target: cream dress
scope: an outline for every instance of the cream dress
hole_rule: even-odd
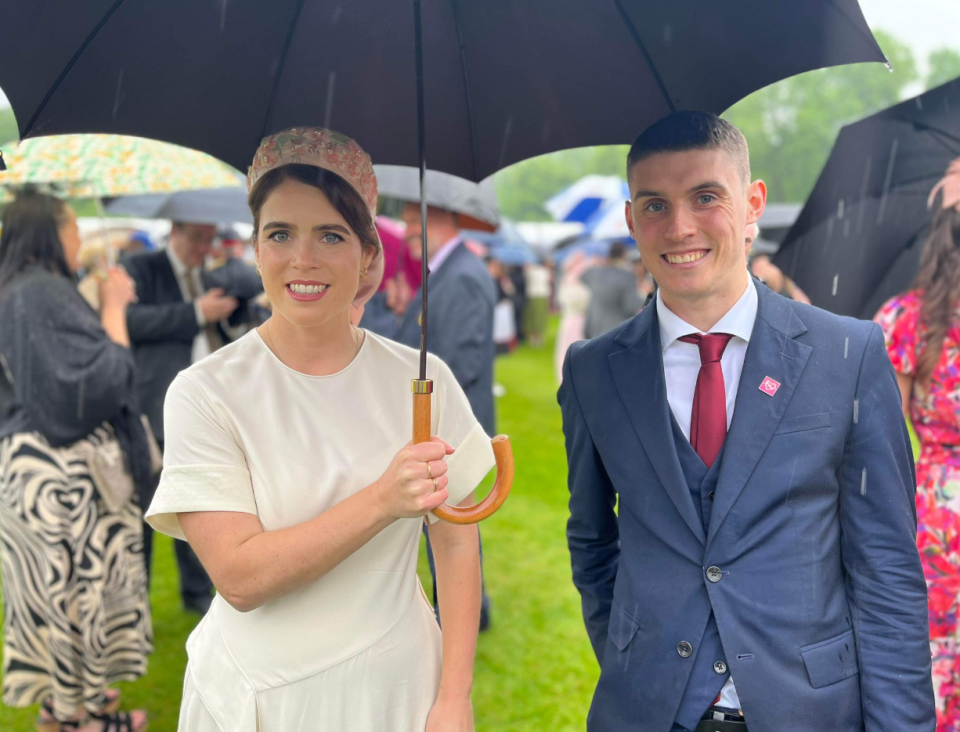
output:
[[[398,520],[321,579],[251,612],[241,614],[219,596],[187,642],[188,659],[179,728],[183,732],[284,732],[307,730],[338,732],[422,732],[439,687],[441,664],[441,634],[417,579],[416,566],[422,519]],[[164,402],[166,440],[162,480],[145,518],[157,530],[183,540],[176,512],[227,511],[255,514],[267,532],[307,521],[376,481],[412,435],[411,379],[417,376],[418,353],[368,332],[356,358],[338,374],[320,377],[295,372],[276,358],[255,330],[178,375]],[[427,375],[435,381],[433,431],[457,449],[447,460],[451,504],[466,498],[495,464],[489,438],[472,415],[468,402],[447,365],[430,356]]]

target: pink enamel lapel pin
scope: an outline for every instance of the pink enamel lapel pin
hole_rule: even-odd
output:
[[[759,387],[759,390],[771,397],[775,395],[781,385],[779,382],[768,376],[763,381]]]

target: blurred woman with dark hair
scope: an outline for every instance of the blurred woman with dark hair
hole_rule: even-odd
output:
[[[99,317],[76,290],[75,277],[80,240],[76,217],[71,208],[56,198],[28,190],[3,210],[0,242],[0,546],[5,607],[2,682],[4,703],[18,708],[42,703],[37,729],[41,732],[140,732],[148,723],[144,711],[118,712],[119,694],[108,686],[144,675],[152,640],[142,542],[141,510],[132,500],[134,482],[149,480],[152,467],[148,438],[140,418],[125,319],[126,306],[136,298],[131,280],[121,269],[109,270],[99,286],[101,310]]]
[[[938,732],[960,731],[960,628],[958,622],[960,591],[960,159],[931,193],[930,204],[935,209],[930,233],[921,256],[920,269],[913,289],[889,301],[875,318],[884,330],[888,352],[898,376],[905,417],[913,424],[922,448],[917,466],[917,494],[918,542],[928,587],[931,643],[934,685],[937,695]]]

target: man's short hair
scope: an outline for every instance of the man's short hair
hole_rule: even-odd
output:
[[[654,154],[695,150],[720,149],[727,153],[737,166],[746,187],[751,179],[748,143],[742,132],[735,126],[714,114],[695,111],[680,111],[671,114],[655,123],[638,136],[630,148],[627,159],[627,180],[631,181],[631,174],[636,163]]]

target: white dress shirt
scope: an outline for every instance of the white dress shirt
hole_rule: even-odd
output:
[[[701,365],[698,346],[678,340],[682,336],[703,333],[669,310],[658,291],[656,303],[660,332],[667,399],[672,412],[685,437],[689,440],[692,410],[697,379]],[[721,359],[726,399],[727,427],[729,429],[732,419],[746,352],[758,312],[758,296],[753,280],[749,279],[745,292],[737,302],[709,332],[730,334],[734,336],[729,342]],[[741,707],[731,675],[722,689],[719,706],[736,709]]]
[[[182,296],[185,302],[193,302],[197,325],[201,329],[195,337],[192,346],[191,363],[196,363],[210,354],[210,347],[209,342],[202,330],[207,323],[198,301],[191,298],[186,280],[188,276],[192,278],[195,292],[202,294],[204,290],[201,274],[202,267],[189,268],[177,256],[172,247],[168,245],[166,251],[171,263]]]

